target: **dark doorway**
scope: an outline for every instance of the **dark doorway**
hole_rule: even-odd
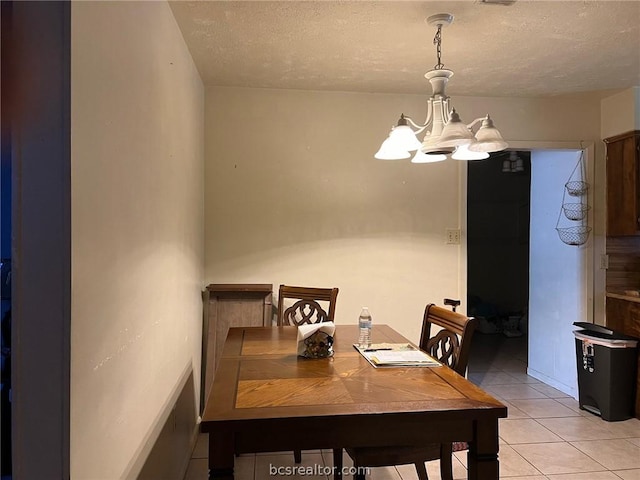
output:
[[[489,342],[499,347],[506,338],[527,337],[527,310],[529,295],[529,224],[531,168],[530,151],[506,151],[491,155],[487,160],[468,162],[467,213],[467,294],[468,313],[480,319],[475,341]],[[526,341],[517,342],[526,346]]]
[[[0,121],[1,155],[0,194],[0,285],[1,307],[1,412],[1,474],[3,480],[11,478],[12,470],[12,459],[11,438],[12,434],[11,409],[11,239],[12,235],[11,222],[11,198],[12,194],[11,181],[11,158],[10,99],[8,92],[10,66],[8,61],[11,44],[11,3],[3,1],[1,5],[1,83],[2,87],[0,100],[2,107]]]
[[[2,116],[2,225],[3,231],[2,258],[9,247],[11,260],[10,287],[11,334],[10,369],[10,418],[2,411],[2,435],[11,426],[11,441],[2,441],[2,467],[4,472],[6,459],[10,461],[12,476],[22,478],[69,478],[69,439],[71,268],[71,106],[70,60],[71,44],[71,3],[63,1],[37,2],[2,2],[1,85]],[[5,246],[5,228],[10,228],[10,247]],[[10,176],[10,196],[5,190],[7,172]],[[5,208],[6,200],[10,202],[8,220]],[[4,448],[10,445],[12,454],[6,454]]]

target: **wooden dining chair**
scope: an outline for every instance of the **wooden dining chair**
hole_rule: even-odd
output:
[[[297,326],[305,324],[317,323],[334,320],[336,301],[339,290],[338,288],[322,288],[279,285],[277,324],[279,326],[292,325]],[[294,450],[294,457],[295,463],[301,463],[301,450]],[[341,449],[334,452],[334,461],[339,452],[341,460],[342,453]]]
[[[298,326],[304,324],[325,322],[326,321],[333,321],[335,312],[336,301],[339,290],[338,288],[318,288],[280,285],[278,303],[278,310],[277,323],[279,326],[288,325],[293,325]]]
[[[449,368],[464,376],[468,362],[471,340],[478,320],[433,304],[428,304],[425,309],[420,342],[420,348]],[[353,459],[354,467],[375,467],[414,464],[420,480],[429,480],[424,462],[439,459],[441,476],[442,480],[452,480],[452,452],[468,448],[465,442],[461,442],[442,444],[434,444],[423,447],[380,447],[346,448],[347,453]],[[364,480],[364,474],[355,474],[355,480]],[[432,326],[440,327],[440,330],[436,329],[432,332]]]

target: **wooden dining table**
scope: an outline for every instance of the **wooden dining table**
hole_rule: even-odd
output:
[[[498,444],[498,419],[507,417],[507,407],[446,366],[374,368],[353,346],[358,330],[357,325],[336,325],[333,357],[320,359],[297,357],[297,327],[239,327],[230,329],[202,417],[201,431],[209,433],[209,478],[233,479],[234,459],[237,454],[351,447],[369,447],[418,446],[433,443],[468,441],[468,478],[475,480],[499,479]],[[407,339],[386,325],[374,325],[373,343],[406,343]]]

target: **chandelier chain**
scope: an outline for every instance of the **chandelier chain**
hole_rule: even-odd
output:
[[[442,26],[440,23],[437,27],[437,31],[433,40],[433,44],[436,45],[437,59],[437,63],[434,67],[434,69],[443,69],[444,65],[441,61],[441,47],[442,35],[441,37]]]

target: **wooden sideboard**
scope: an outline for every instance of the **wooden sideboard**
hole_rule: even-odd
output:
[[[230,327],[259,326],[271,326],[273,317],[273,284],[209,284],[203,294],[204,309],[201,385],[201,412],[204,407],[209,393],[227,334]]]

